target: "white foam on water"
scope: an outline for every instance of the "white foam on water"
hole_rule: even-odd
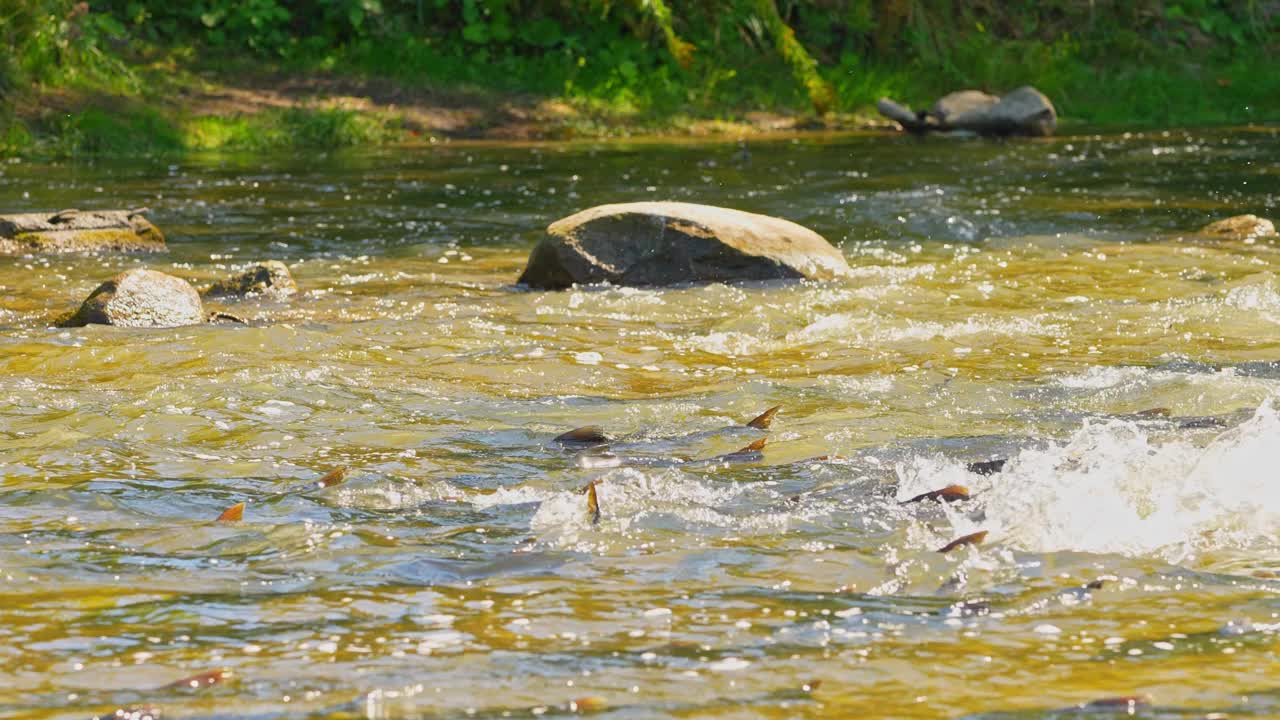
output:
[[[596,486],[602,518],[597,526],[592,524],[585,495],[574,489],[537,489],[529,487],[505,489],[476,500],[477,504],[500,504],[504,502],[540,500],[540,504],[530,521],[530,528],[545,541],[560,547],[573,546],[584,540],[622,534],[645,527],[654,516],[677,522],[687,532],[697,533],[699,529],[768,534],[784,531],[790,521],[786,511],[755,513],[746,518],[720,510],[742,500],[742,495],[755,491],[748,486],[703,480],[674,468],[656,469],[620,468],[604,473]]]
[[[838,313],[820,316],[803,328],[786,334],[787,347],[822,342],[853,342],[857,344],[884,343],[903,341],[925,340],[940,337],[952,340],[968,337],[987,337],[993,335],[1016,336],[1040,335],[1051,336],[1062,332],[1056,325],[1043,323],[1039,318],[1003,318],[992,316],[975,316],[960,322],[910,321],[890,318],[873,313]]]
[[[744,332],[732,331],[728,332],[714,332],[703,335],[695,335],[675,343],[677,349],[684,352],[698,351],[725,356],[748,356],[766,353],[776,349],[778,344]]]
[[[1261,285],[1254,284],[1235,287],[1228,291],[1223,301],[1226,306],[1238,310],[1249,312],[1257,312],[1263,319],[1275,323],[1280,323],[1280,295],[1274,287],[1265,284]]]
[[[405,510],[412,509],[431,502],[463,500],[463,492],[449,483],[442,481],[425,481],[411,482],[395,480],[364,486],[342,486],[334,494],[338,505],[345,507],[360,508],[374,510]]]
[[[1250,420],[1205,442],[1157,440],[1132,421],[1089,422],[1065,441],[1023,451],[1011,458],[1004,471],[987,479],[965,472],[960,464],[936,458],[919,458],[898,467],[902,496],[955,483],[969,485],[977,494],[972,504],[981,509],[977,520],[971,508],[949,511],[956,536],[979,529],[989,530],[991,541],[1034,552],[1073,551],[1158,556],[1181,563],[1206,550],[1257,543],[1276,544],[1280,520],[1280,417],[1273,400],[1261,406]]]
[[[1148,377],[1151,372],[1148,368],[1136,367],[1095,366],[1078,373],[1061,375],[1055,382],[1065,388],[1085,390],[1099,390],[1114,387],[1126,382],[1130,382],[1142,380]]]

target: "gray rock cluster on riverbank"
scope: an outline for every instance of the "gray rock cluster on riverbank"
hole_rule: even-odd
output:
[[[1021,136],[1051,136],[1056,129],[1057,115],[1052,102],[1041,92],[1031,86],[1023,86],[999,98],[977,90],[964,90],[951,93],[938,100],[929,110],[913,110],[885,97],[878,101],[877,108],[882,115],[898,123],[904,130],[914,133],[963,131],[990,136],[1023,135]]]

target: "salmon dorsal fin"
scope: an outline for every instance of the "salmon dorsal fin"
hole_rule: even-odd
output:
[[[747,455],[762,452],[767,442],[767,438],[761,438],[742,448],[728,454],[730,456],[734,456]]]
[[[343,466],[334,469],[325,474],[316,481],[319,488],[327,488],[342,483],[346,478],[349,471],[349,467]]]
[[[245,502],[240,502],[228,508],[217,517],[215,521],[222,522],[233,522],[242,520],[245,508]]]
[[[782,406],[775,406],[768,409],[747,423],[745,426],[763,430],[769,428],[774,417],[780,410]]]
[[[604,432],[603,428],[599,426],[591,425],[577,428],[561,434],[555,437],[554,441],[560,443],[601,444],[609,442],[609,438]]]
[[[970,499],[971,495],[967,487],[960,485],[953,484],[940,489],[920,494],[902,502],[902,504],[908,504],[928,500],[932,500],[942,502],[951,502]]]
[[[959,537],[942,547],[937,552],[945,554],[959,548],[972,545],[978,545],[985,541],[989,531],[983,530]]]
[[[591,519],[591,523],[594,525],[598,524],[600,519],[600,511],[599,500],[596,488],[600,480],[591,482],[587,486],[587,509]]]

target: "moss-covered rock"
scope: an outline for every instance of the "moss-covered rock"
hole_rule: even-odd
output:
[[[1274,224],[1271,220],[1250,214],[1244,214],[1216,221],[1205,226],[1199,231],[1200,235],[1222,240],[1237,240],[1249,243],[1264,238],[1276,238],[1277,234]]]
[[[91,252],[159,252],[167,249],[162,232],[144,217],[145,209],[124,211],[92,211],[64,210],[55,214],[33,213],[0,216],[0,254]]]

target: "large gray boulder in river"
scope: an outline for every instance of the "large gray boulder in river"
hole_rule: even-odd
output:
[[[194,287],[185,280],[153,270],[133,269],[124,272],[99,286],[84,302],[76,312],[56,323],[61,327],[79,327],[88,324],[105,324],[126,327],[172,327],[204,323],[205,317],[200,296]]]
[[[243,272],[230,278],[216,282],[208,288],[200,292],[205,297],[240,297],[252,295],[262,295],[277,299],[282,299],[298,292],[298,286],[287,266],[279,260],[269,260],[256,263]]]
[[[885,97],[877,102],[877,108],[882,115],[897,122],[906,130],[913,133],[963,131],[992,136],[1022,135],[1029,136],[1050,136],[1056,128],[1056,110],[1049,99],[1033,87],[1023,86],[1001,97],[997,97],[975,90],[965,90],[952,93],[938,100],[931,109],[915,111]]]
[[[145,208],[135,210],[103,211],[64,210],[56,213],[32,213],[0,216],[0,255],[13,254],[117,251],[137,251],[154,252],[166,250],[165,239],[159,230],[144,217]]]
[[[553,222],[532,252],[518,283],[538,289],[561,289],[576,284],[607,282],[619,285],[667,285],[696,282],[811,278],[831,279],[849,270],[845,257],[817,233],[790,221],[726,208],[679,202],[639,202],[598,206]]]

